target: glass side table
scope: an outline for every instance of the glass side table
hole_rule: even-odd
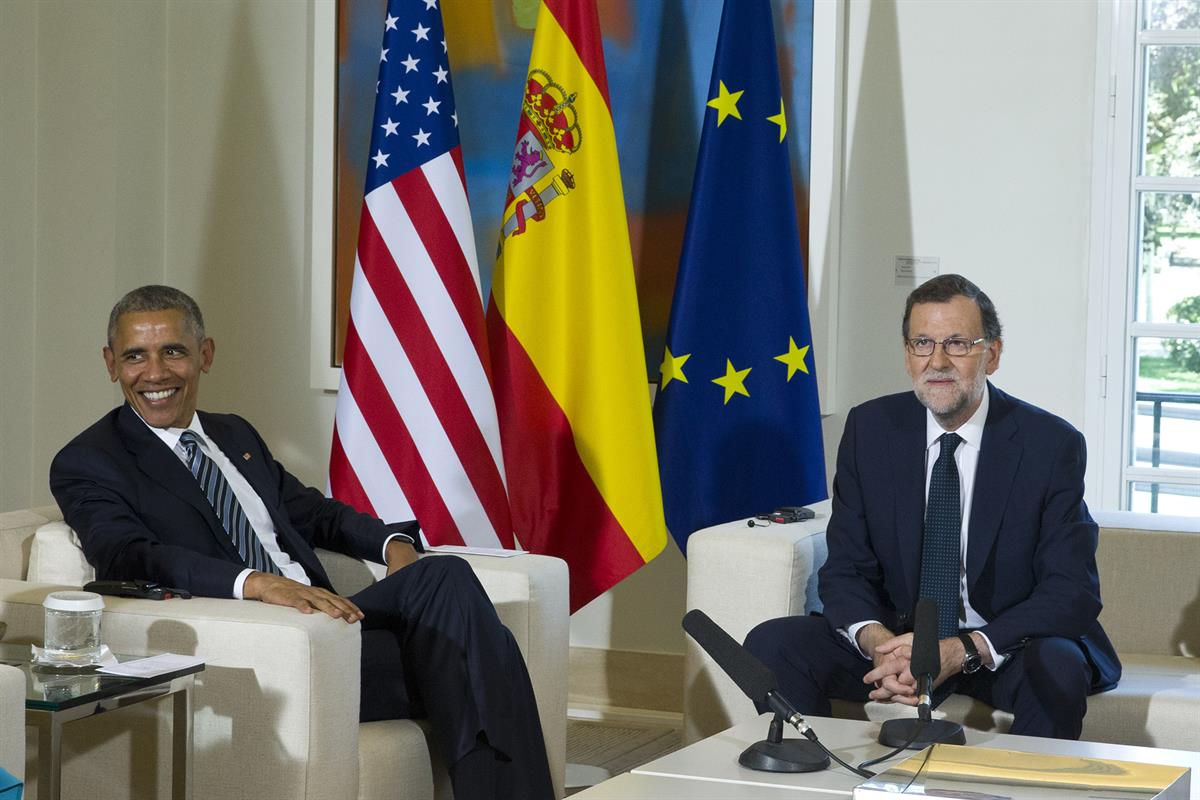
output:
[[[150,678],[135,678],[107,675],[92,671],[55,672],[33,667],[29,645],[0,644],[0,662],[20,668],[26,678],[26,725],[38,729],[38,800],[61,800],[61,750],[63,726],[69,722],[171,695],[173,704],[172,755],[172,800],[191,800],[192,696],[195,674],[204,670],[204,665],[197,665]],[[133,660],[141,656],[117,655],[119,661]]]

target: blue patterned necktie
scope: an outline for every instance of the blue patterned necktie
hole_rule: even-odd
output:
[[[920,598],[935,600],[938,608],[938,639],[955,636],[958,631],[960,596],[961,528],[960,482],[953,455],[962,439],[956,433],[945,433],[940,438],[940,452],[933,467],[926,505],[920,575]]]
[[[215,463],[201,449],[197,435],[188,429],[181,435],[179,444],[183,448],[190,470],[200,484],[221,523],[235,545],[244,563],[251,569],[281,575],[279,568],[269,556],[249,522],[229,483]]]

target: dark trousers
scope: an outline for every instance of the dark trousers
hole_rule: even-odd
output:
[[[428,717],[433,730],[433,742],[449,769],[456,799],[519,798],[554,798],[537,707],[525,663],[513,637],[500,620],[468,563],[454,556],[427,556],[350,598],[363,612],[360,721]]]
[[[1032,640],[1011,654],[999,670],[993,671],[984,668],[971,675],[954,675],[935,692],[935,703],[951,693],[965,694],[1015,716],[1010,733],[1066,739],[1079,739],[1086,710],[1086,700],[1092,680],[1092,669],[1081,647],[1071,639],[1052,637]],[[873,665],[821,616],[779,618],[764,622],[750,632],[744,645],[777,674],[781,693],[803,714],[830,716],[830,698],[866,702],[872,686],[861,681]]]

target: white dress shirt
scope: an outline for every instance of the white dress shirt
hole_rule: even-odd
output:
[[[146,423],[148,428],[188,467],[188,461],[186,453],[179,443],[184,430],[190,430],[197,436],[202,450],[214,463],[228,482],[243,510],[247,519],[267,554],[278,567],[283,576],[303,584],[312,586],[312,582],[301,564],[292,560],[279,544],[275,526],[265,505],[257,493],[237,468],[216,444],[206,436],[198,416],[195,412],[187,428],[157,428]],[[254,570],[246,568],[236,578],[232,590],[233,598],[244,599],[243,590],[246,579]],[[411,538],[404,534],[393,534],[385,540],[381,563],[386,563],[387,544],[395,537],[411,543]]]
[[[954,454],[960,484],[961,520],[960,553],[960,596],[962,600],[959,622],[959,628],[978,629],[987,623],[971,606],[967,584],[966,563],[969,525],[976,471],[989,404],[988,392],[985,387],[981,403],[972,416],[954,432],[963,439]],[[947,432],[937,421],[932,412],[927,410],[927,419],[925,465],[925,492],[928,497],[933,467],[940,453],[940,437]],[[857,642],[857,633],[866,625],[878,622],[877,620],[868,620],[850,625],[845,634],[864,657],[871,658],[869,654],[863,653]],[[987,636],[981,632],[992,658],[991,670],[998,669],[1007,657],[998,654]]]

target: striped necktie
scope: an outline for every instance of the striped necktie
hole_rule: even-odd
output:
[[[236,547],[243,561],[249,568],[278,575],[283,573],[269,556],[249,522],[229,483],[215,463],[203,452],[196,434],[188,429],[181,435],[179,443],[185,454],[189,468],[202,487],[217,516]]]
[[[938,608],[938,632],[939,640],[957,635],[959,625],[961,545],[961,515],[959,474],[954,460],[954,453],[962,439],[956,433],[945,433],[940,438],[940,451],[932,471],[926,506],[922,547],[920,582],[920,598],[935,600]]]

